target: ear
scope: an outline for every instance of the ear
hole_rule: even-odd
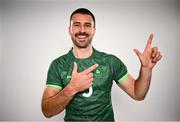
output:
[[[93,36],[95,34],[96,30],[95,26],[93,30]]]
[[[69,25],[68,30],[68,31],[71,36],[71,27]]]

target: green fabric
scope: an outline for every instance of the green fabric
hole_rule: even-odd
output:
[[[62,87],[58,85],[54,85],[48,84],[46,86],[48,87],[52,87],[56,88],[60,90],[62,89]]]
[[[128,76],[130,74],[127,72],[123,77],[118,80],[118,84],[119,83],[123,82]]]
[[[66,54],[56,59],[52,62],[48,71],[47,81],[46,85],[57,85],[60,87],[64,88],[69,82],[70,81],[73,68],[73,64],[75,61],[78,65],[78,72],[80,72],[86,69],[92,65],[97,63],[100,66],[93,71],[92,71],[94,75],[94,79],[92,89],[93,87],[93,91],[92,94],[88,97],[83,96],[83,93],[88,93],[89,89],[81,93],[77,93],[70,103],[69,104],[66,109],[66,112],[64,120],[67,121],[114,121],[114,114],[111,99],[111,90],[113,82],[113,79],[117,83],[119,83],[119,79],[123,78],[127,73],[127,69],[123,62],[115,56],[111,55],[101,52],[98,51],[93,48],[93,53],[89,58],[83,59],[79,59],[75,58],[72,52],[72,49]]]

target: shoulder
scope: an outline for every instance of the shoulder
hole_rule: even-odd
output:
[[[112,58],[117,57],[115,55],[106,53],[101,51],[95,50],[96,52],[96,56],[103,58]]]
[[[72,57],[69,53],[69,52],[65,54],[61,56],[60,56],[52,61],[52,64],[57,65],[59,65],[68,64],[66,63],[72,60]]]
[[[120,58],[119,58],[116,56],[112,54],[109,54],[104,52],[96,51],[98,56],[98,57],[103,58],[104,58],[109,61],[118,62],[120,61],[121,62]]]

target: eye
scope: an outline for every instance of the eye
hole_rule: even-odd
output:
[[[85,23],[85,27],[91,27],[91,24],[87,23],[86,25]]]
[[[79,25],[80,24],[75,24],[72,26],[78,27]]]
[[[75,27],[79,27],[80,25],[80,23],[76,22],[77,23],[73,23],[74,28]]]

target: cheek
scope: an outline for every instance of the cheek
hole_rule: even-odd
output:
[[[76,28],[71,27],[73,28],[70,29],[70,33],[73,34],[77,33],[79,30]]]
[[[92,36],[94,36],[94,31],[91,31],[90,34]]]
[[[77,32],[78,31],[72,30],[71,29],[70,34],[71,36],[75,36],[75,35]]]
[[[69,32],[70,37],[71,36],[73,36],[73,34],[71,30]]]
[[[85,32],[88,33],[90,35],[94,35],[94,30],[92,29],[88,30]]]

